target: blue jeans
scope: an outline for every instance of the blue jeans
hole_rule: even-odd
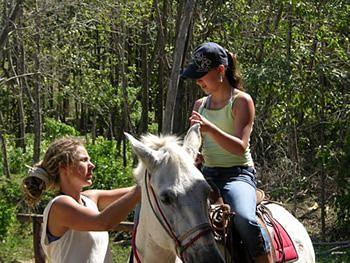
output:
[[[270,250],[270,244],[268,236],[265,230],[257,223],[256,212],[256,188],[255,169],[250,167],[231,167],[227,168],[219,167],[204,167],[202,169],[203,174],[210,184],[214,183],[218,187],[225,202],[231,206],[231,210],[235,212],[234,220],[234,224],[248,250],[249,253],[252,258],[265,254]]]

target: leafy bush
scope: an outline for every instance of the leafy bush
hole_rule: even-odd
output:
[[[20,186],[16,183],[12,181],[8,180],[2,180],[0,186],[0,241],[4,241],[6,238],[9,231],[15,222],[16,220],[16,206],[21,199],[21,195]]]
[[[28,168],[25,168],[25,164],[31,164],[32,160],[32,149],[28,149],[25,153],[22,148],[17,148],[15,144],[16,139],[14,135],[6,134],[5,133],[4,137],[6,141],[7,154],[7,158],[10,171],[11,174],[15,174],[24,173],[24,171]],[[0,161],[0,176],[3,171],[3,163],[4,162]],[[0,151],[0,160],[4,159],[3,158],[2,151]]]
[[[79,133],[75,128],[71,126],[54,119],[50,118],[45,118],[44,127],[44,136],[46,139],[53,140],[59,137],[66,136],[64,135],[73,136],[77,136],[80,134]]]
[[[8,231],[7,235],[5,242],[0,242],[0,262],[34,262],[32,261],[27,261],[33,258],[33,241],[32,224],[27,222],[23,223],[16,221]]]
[[[109,189],[119,187],[129,186],[133,184],[132,169],[130,165],[124,168],[121,158],[117,158],[117,152],[116,145],[115,141],[110,141],[105,139],[99,136],[96,140],[95,144],[90,144],[86,145],[87,150],[90,156],[92,161],[95,165],[93,182],[95,183],[91,186],[95,189]]]
[[[339,192],[335,198],[335,202],[337,209],[337,222],[340,228],[342,228],[343,232],[345,235],[350,233],[350,169],[349,171],[350,163],[350,133],[345,137],[344,149],[342,159],[342,164],[341,164],[337,179],[337,184],[339,187]]]
[[[10,172],[11,174],[15,174],[24,173],[24,171],[28,168],[25,168],[25,164],[30,165],[32,162],[31,157],[32,159],[32,155],[27,153],[25,153],[19,148],[12,148],[8,153],[9,164]]]
[[[9,230],[15,221],[16,220],[14,212],[14,208],[13,208],[12,204],[0,199],[0,240],[1,242],[5,240],[7,236],[7,234]]]

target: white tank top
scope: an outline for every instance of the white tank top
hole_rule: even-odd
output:
[[[109,247],[109,235],[107,231],[83,231],[69,230],[57,240],[49,243],[47,235],[47,224],[49,212],[53,203],[62,196],[57,196],[49,202],[44,211],[43,218],[41,240],[41,245],[47,257],[48,262],[57,263],[102,263],[112,262],[112,256]],[[86,206],[95,210],[98,211],[96,204],[91,200],[82,194],[81,198],[85,202]]]

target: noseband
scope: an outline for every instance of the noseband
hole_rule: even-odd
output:
[[[165,231],[171,238],[175,243],[176,252],[178,257],[184,262],[183,254],[186,250],[188,248],[196,242],[199,238],[212,230],[211,225],[207,223],[200,224],[181,235],[177,236],[174,231],[170,225],[159,204],[159,202],[151,185],[149,182],[150,180],[150,175],[146,169],[145,174],[145,182],[147,197],[152,210],[157,219],[162,226]],[[154,204],[152,204],[151,195],[154,201]],[[138,255],[137,260],[139,261]],[[184,241],[189,240],[186,242]]]

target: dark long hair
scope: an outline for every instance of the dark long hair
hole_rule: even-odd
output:
[[[243,83],[243,79],[241,74],[236,56],[236,55],[228,51],[226,51],[228,59],[228,66],[227,66],[225,74],[231,86],[237,89],[244,91]]]

